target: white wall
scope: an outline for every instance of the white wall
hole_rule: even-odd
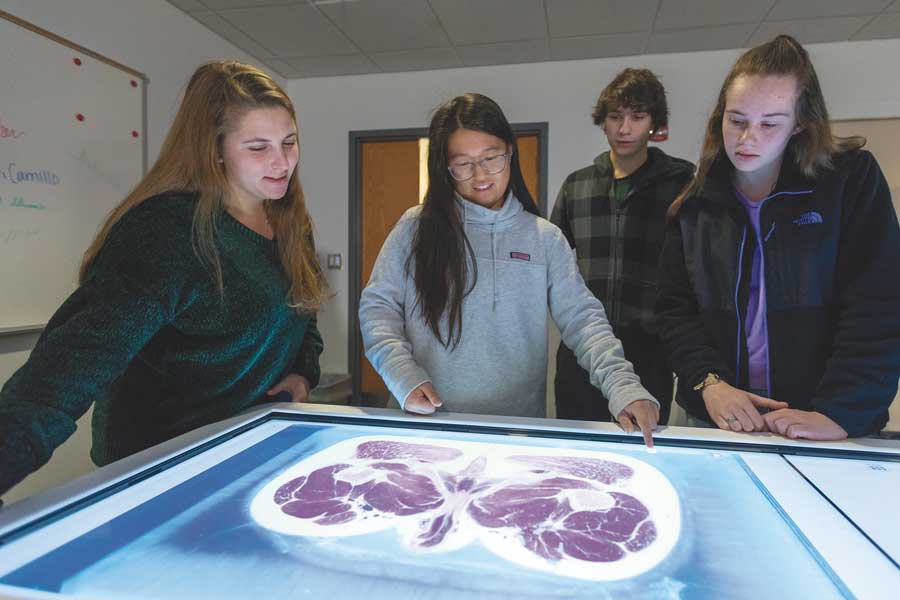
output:
[[[82,0],[74,1],[44,0],[0,0],[0,9],[145,74],[148,78],[148,160],[152,164],[174,117],[181,92],[196,67],[205,62],[217,59],[235,59],[258,64],[257,60],[232,45],[163,0]],[[89,414],[80,420],[77,433],[55,453],[50,463],[4,496],[4,500],[9,503],[94,468],[88,457],[90,442]],[[26,360],[37,339],[36,333],[12,336],[0,336],[0,385]]]
[[[477,91],[496,99],[512,122],[549,121],[549,203],[551,207],[562,181],[569,172],[587,164],[600,152],[608,149],[601,131],[592,124],[589,115],[599,91],[617,72],[628,66],[647,66],[659,75],[667,89],[670,109],[670,139],[661,146],[667,153],[696,160],[705,123],[726,72],[739,53],[735,51],[709,52],[472,68],[437,71],[292,80],[288,89],[300,113],[301,177],[317,231],[319,252],[348,254],[348,131],[427,126],[431,111],[444,100],[464,92]],[[900,39],[874,42],[837,43],[809,46],[834,119],[900,116],[900,77],[886,75],[897,72],[896,57],[900,55]],[[322,366],[327,370],[347,372],[347,311],[348,271],[328,271],[333,291],[337,293],[318,320],[326,343]]]

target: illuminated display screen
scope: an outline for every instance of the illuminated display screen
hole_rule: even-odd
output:
[[[768,460],[785,462],[780,456],[718,449],[661,446],[653,453],[635,444],[355,424],[306,422],[275,417],[135,483],[43,524],[9,536],[0,549],[0,591],[25,589],[96,598],[363,598],[367,600],[410,598],[581,598],[612,597],[657,598],[783,597],[852,598],[845,583],[762,481]]]

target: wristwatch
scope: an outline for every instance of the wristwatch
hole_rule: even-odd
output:
[[[715,373],[709,372],[702,381],[693,387],[693,391],[701,391],[706,387],[720,383],[722,380],[719,375]]]

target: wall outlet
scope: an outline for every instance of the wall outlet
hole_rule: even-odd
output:
[[[339,254],[327,254],[327,268],[334,270],[342,270],[342,255],[338,253]]]

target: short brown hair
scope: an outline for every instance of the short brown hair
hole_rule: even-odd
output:
[[[621,72],[604,88],[599,97],[592,113],[593,121],[595,125],[601,126],[609,112],[625,107],[649,113],[654,129],[667,124],[668,118],[668,110],[665,90],[662,84],[654,73],[647,69],[639,69],[627,68]]]

